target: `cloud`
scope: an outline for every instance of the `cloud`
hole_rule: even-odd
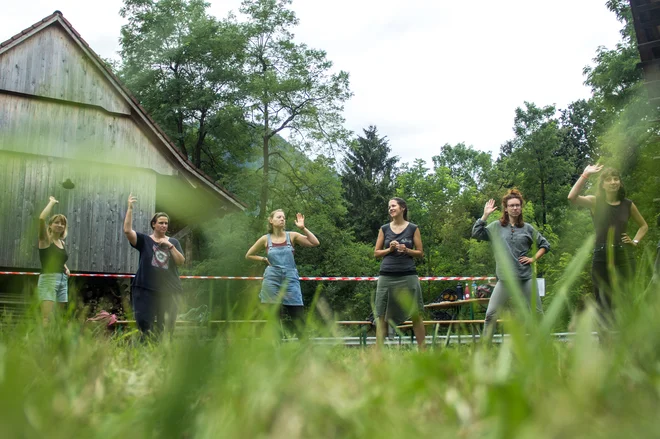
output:
[[[528,0],[452,2],[425,0],[340,0],[326,1],[295,0],[292,6],[300,19],[300,26],[295,31],[297,41],[325,50],[337,69],[350,72],[354,96],[346,106],[346,125],[357,133],[370,124],[376,125],[382,135],[387,135],[394,154],[409,162],[422,157],[428,164],[443,144],[463,142],[485,151],[498,151],[500,145],[512,137],[514,110],[528,100],[539,105],[555,104],[564,109],[572,101],[589,96],[590,92],[583,84],[582,68],[591,62],[599,45],[613,47],[619,39],[621,25],[600,0],[557,0],[542,2]],[[95,51],[103,57],[116,57],[120,28],[123,22],[118,13],[122,3],[117,0],[90,3],[82,0],[62,0],[56,5]],[[0,24],[0,39],[6,39],[53,12],[53,3],[45,0],[26,0],[4,4]],[[210,13],[222,18],[231,10],[238,13],[240,0],[213,0]]]

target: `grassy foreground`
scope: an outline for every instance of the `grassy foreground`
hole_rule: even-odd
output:
[[[660,295],[657,287],[633,286],[636,294],[618,302],[619,332],[597,339],[591,333],[597,326],[596,312],[590,306],[574,320],[577,335],[569,342],[557,342],[550,334],[575,273],[569,272],[541,322],[528,315],[507,329],[512,335],[504,345],[485,348],[479,346],[437,347],[426,352],[396,348],[378,350],[315,345],[310,343],[280,343],[272,327],[258,334],[236,331],[226,332],[211,340],[187,336],[153,345],[137,345],[127,336],[94,334],[73,323],[56,323],[43,331],[37,323],[0,327],[0,437],[5,438],[206,438],[229,437],[308,438],[416,437],[457,438],[648,438],[660,435]]]

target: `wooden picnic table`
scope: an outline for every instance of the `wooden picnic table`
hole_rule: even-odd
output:
[[[457,315],[460,313],[460,308],[469,304],[470,308],[470,320],[474,320],[474,305],[488,303],[491,298],[474,298],[472,299],[468,299],[453,301],[445,301],[424,305],[424,308],[429,309],[442,309],[455,308],[458,310],[455,315],[451,314],[451,320],[455,320]]]
[[[445,301],[424,305],[425,308],[448,308],[470,304],[485,303],[489,302],[490,298],[475,298],[473,299],[468,299],[453,301]]]

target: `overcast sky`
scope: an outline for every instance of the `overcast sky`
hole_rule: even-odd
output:
[[[381,135],[388,136],[394,154],[406,163],[420,157],[430,163],[443,144],[463,142],[478,149],[497,153],[501,144],[512,137],[514,110],[526,101],[565,108],[572,101],[589,96],[590,92],[583,84],[582,68],[591,62],[599,45],[613,48],[620,39],[620,24],[605,5],[605,0],[483,0],[461,1],[431,0],[294,0],[293,8],[300,20],[300,26],[295,30],[296,40],[312,47],[325,50],[337,69],[348,71],[354,96],[345,107],[346,127],[358,133],[368,125],[376,125]],[[0,20],[0,41],[7,39],[58,9],[97,53],[106,58],[117,58],[119,32],[123,21],[118,14],[122,0],[87,1],[79,0],[23,0],[4,3]],[[240,0],[209,0],[213,16],[223,17],[231,10],[238,12]]]

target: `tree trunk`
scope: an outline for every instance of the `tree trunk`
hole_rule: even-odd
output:
[[[196,167],[201,169],[201,156],[202,148],[205,138],[206,133],[205,122],[205,114],[201,114],[200,123],[197,141],[193,153],[193,163]]]
[[[264,103],[264,123],[263,148],[263,177],[261,191],[259,215],[259,219],[265,219],[267,214],[267,205],[269,193],[269,142],[270,138],[269,129],[269,121],[268,106]]]
[[[194,240],[193,233],[192,231],[185,236],[184,252],[185,262],[184,266],[189,269],[192,265],[193,257],[194,255],[193,246]]]
[[[179,147],[182,153],[188,158],[188,152],[185,143],[184,139],[185,135],[185,128],[183,115],[179,112],[177,112],[176,117],[177,128],[177,132],[178,138],[176,139]]]
[[[542,214],[542,223],[544,227],[547,223],[547,211],[546,200],[545,183],[543,177],[541,180],[541,192]]]

